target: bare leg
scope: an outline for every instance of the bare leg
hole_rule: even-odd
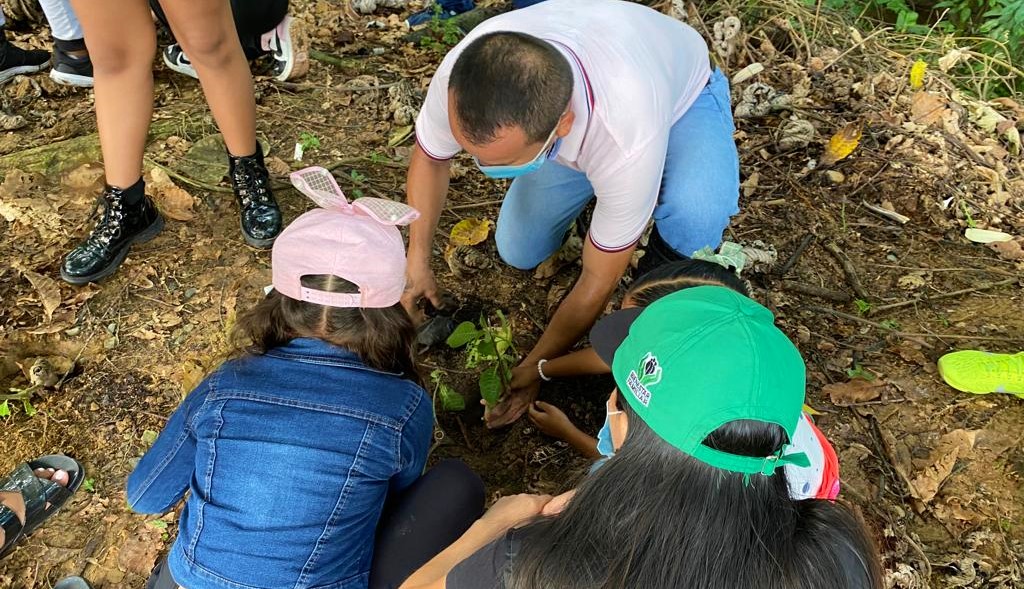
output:
[[[249,156],[256,152],[255,105],[252,77],[236,31],[229,0],[163,0],[162,5],[176,39],[180,44],[197,72],[207,101],[224,138],[227,149],[234,156]]]
[[[107,183],[118,188],[129,188],[140,178],[146,138],[152,115],[153,97],[152,63],[156,48],[155,31],[147,3],[143,0],[72,0],[72,4],[83,25],[94,70],[97,123],[104,162]]]

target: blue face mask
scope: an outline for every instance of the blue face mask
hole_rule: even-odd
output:
[[[545,142],[543,147],[534,159],[524,164],[516,165],[499,165],[489,166],[483,165],[474,157],[474,161],[480,170],[487,176],[494,179],[507,179],[514,178],[537,171],[548,159],[554,158],[557,154],[561,141],[561,137],[555,138],[556,128]]]
[[[611,458],[615,454],[615,450],[611,430],[610,420],[612,415],[622,413],[622,411],[608,411],[606,405],[606,419],[597,437],[597,449],[601,454],[607,458]]]

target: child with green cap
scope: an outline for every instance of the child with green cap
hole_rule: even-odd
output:
[[[695,588],[881,588],[878,554],[863,524],[844,505],[823,499],[793,500],[789,494],[785,465],[807,466],[807,456],[792,446],[804,399],[805,365],[795,347],[775,325],[770,311],[734,290],[716,286],[699,286],[666,296],[644,309],[618,311],[599,322],[590,336],[596,351],[609,362],[618,388],[608,401],[620,411],[609,424],[616,454],[574,492],[558,497],[523,495],[501,499],[457,541],[404,582],[403,589],[474,589]]]

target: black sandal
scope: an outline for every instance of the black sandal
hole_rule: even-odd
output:
[[[85,477],[85,471],[81,464],[72,458],[61,455],[48,455],[20,465],[8,476],[0,480],[0,491],[21,492],[25,505],[25,522],[19,521],[13,510],[0,503],[0,526],[5,532],[4,544],[0,549],[0,558],[7,556],[19,540],[29,535],[50,517],[55,514],[80,487]],[[62,486],[50,480],[36,477],[35,469],[45,469],[62,470],[68,473],[68,486]]]

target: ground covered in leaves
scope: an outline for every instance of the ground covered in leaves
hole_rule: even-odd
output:
[[[946,387],[936,372],[936,358],[953,349],[1023,350],[1024,174],[1019,156],[1022,107],[1010,98],[985,104],[957,91],[945,73],[966,56],[948,53],[924,70],[913,53],[892,48],[883,29],[857,32],[838,20],[783,0],[740,10],[721,4],[686,5],[678,0],[656,5],[706,35],[719,64],[732,79],[743,177],[742,209],[726,234],[759,260],[743,274],[805,355],[809,370],[808,402],[841,457],[844,499],[864,513],[883,552],[888,587],[1024,587],[1024,401],[1008,395],[969,396]],[[101,178],[90,92],[55,87],[45,76],[20,77],[0,89],[6,131],[0,137],[0,296],[0,384],[16,397],[1,424],[0,472],[36,455],[66,451],[86,464],[89,482],[61,514],[0,564],[0,587],[47,588],[65,574],[83,574],[98,588],[139,587],[176,532],[176,512],[155,519],[130,514],[124,501],[123,480],[181,399],[229,351],[227,335],[237,312],[258,300],[269,279],[269,255],[244,246],[213,125],[196,82],[157,66],[157,115],[147,158],[150,191],[171,223],[157,239],[136,249],[117,275],[101,284],[74,289],[56,279],[60,258],[86,230]],[[313,163],[331,167],[346,193],[401,198],[412,122],[450,30],[430,30],[426,42],[408,43],[399,22],[406,9],[382,7],[362,16],[332,1],[295,2],[294,13],[308,24],[316,54],[308,77],[295,83],[257,82],[259,125],[288,220],[312,206],[284,182],[288,171]],[[452,250],[445,264],[446,234],[460,219],[495,219],[504,184],[485,180],[464,160],[454,166],[449,205],[442,218],[435,271],[456,299],[460,321],[500,310],[509,315],[517,346],[527,350],[579,270],[572,250],[535,274],[500,265],[492,241]],[[468,410],[440,413],[434,458],[459,456],[481,473],[492,496],[523,491],[560,492],[587,467],[569,447],[542,436],[524,420],[499,433],[483,429],[475,400],[476,372],[466,368],[460,351],[433,348],[422,355],[424,374],[441,368],[445,382],[467,398]],[[541,392],[586,430],[596,431],[609,378],[552,383]],[[984,246],[964,238],[966,228],[998,229],[1012,239]],[[42,48],[48,36],[38,30],[16,38]],[[296,142],[307,144],[303,163],[291,160]]]

